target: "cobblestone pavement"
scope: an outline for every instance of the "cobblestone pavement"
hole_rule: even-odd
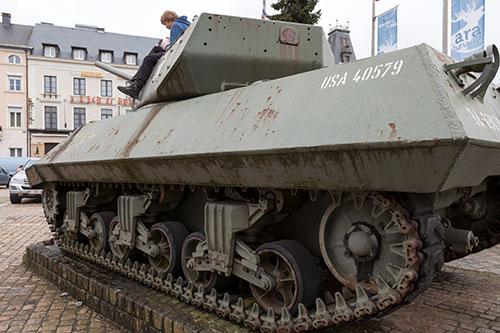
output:
[[[115,324],[84,306],[75,305],[77,300],[62,296],[60,291],[52,284],[35,275],[22,264],[22,257],[26,248],[29,244],[49,239],[50,235],[48,227],[44,220],[41,205],[36,199],[23,199],[22,205],[11,205],[8,198],[8,190],[1,188],[0,194],[0,332],[119,332],[120,328]]]
[[[44,220],[41,204],[33,200],[27,200],[20,205],[11,205],[8,200],[8,190],[0,189],[0,331],[27,332],[31,331],[54,332],[114,332],[119,331],[118,326],[93,312],[84,306],[80,307],[75,306],[75,300],[59,296],[61,292],[53,285],[34,275],[22,265],[21,260],[27,245],[50,238],[48,228]],[[451,332],[500,332],[500,246],[498,246],[447,264],[442,273],[435,281],[432,287],[410,304],[383,318],[367,320],[334,328],[336,332],[424,332],[428,333]]]

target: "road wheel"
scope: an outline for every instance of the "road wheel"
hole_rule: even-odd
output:
[[[163,222],[154,224],[150,230],[152,242],[160,248],[160,254],[154,257],[149,255],[148,256],[149,263],[159,272],[172,273],[175,277],[182,271],[181,258],[182,247],[185,240],[189,233],[182,223],[176,222]]]
[[[201,243],[206,240],[206,236],[202,233],[196,232],[190,234],[185,240],[182,249],[182,268],[184,275],[188,282],[192,282],[197,287],[201,285],[208,291],[216,287],[218,276],[217,272],[209,271],[198,271],[188,268],[188,262],[193,256],[193,254],[196,250],[197,245]]]
[[[308,308],[311,306],[318,295],[320,281],[318,275],[314,258],[310,253],[303,245],[296,241],[290,240],[281,240],[281,241],[266,243],[258,247],[256,251],[261,260],[260,266],[275,279],[275,286],[270,290],[264,290],[251,284],[250,287],[252,294],[257,302],[267,311],[269,308],[273,308],[275,313],[281,314],[282,307],[286,307],[292,314],[296,313],[299,303],[303,303]]]
[[[109,227],[112,219],[116,216],[114,212],[102,212],[93,214],[90,219],[90,225],[94,233],[89,238],[89,243],[92,250],[97,249],[97,253],[101,253],[102,250],[109,251],[109,245],[108,241]]]
[[[113,255],[118,257],[121,260],[125,260],[130,257],[131,250],[128,246],[117,244],[116,241],[118,240],[120,233],[120,224],[118,216],[115,216],[112,220],[109,227],[109,237],[108,239],[109,247]]]

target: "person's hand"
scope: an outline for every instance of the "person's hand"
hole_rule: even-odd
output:
[[[169,37],[166,37],[162,40],[161,47],[165,50],[170,43],[170,41]]]

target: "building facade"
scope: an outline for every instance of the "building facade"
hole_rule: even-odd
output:
[[[29,63],[28,74],[30,78],[30,86],[31,106],[29,114],[29,142],[31,149],[31,156],[37,157],[42,156],[56,145],[70,133],[82,125],[90,121],[110,118],[118,116],[130,111],[132,100],[115,89],[117,85],[126,85],[124,80],[106,72],[98,71],[92,63],[81,61],[62,59],[54,59],[48,60],[42,57],[29,57]],[[136,69],[120,68],[131,71]]]
[[[34,26],[29,42],[33,49],[28,58],[28,67],[30,107],[28,111],[28,144],[30,148],[30,156],[38,157],[43,156],[72,132],[87,122],[120,116],[132,110],[132,99],[117,90],[117,86],[126,84],[125,80],[95,67],[94,62],[98,60],[110,64],[123,71],[133,74],[138,68],[138,64],[157,41],[157,39],[110,33],[105,32],[102,28],[77,24],[74,29],[43,23]]]
[[[10,14],[2,13],[2,24],[0,27],[0,156],[13,156],[26,157],[28,153],[27,134],[27,129],[28,125],[27,120],[28,99],[27,92],[27,55],[31,49],[28,45],[28,41],[32,30],[32,26],[19,25],[11,24],[11,18]]]
[[[120,116],[132,110],[132,99],[117,90],[117,86],[126,84],[125,80],[97,68],[93,63],[98,60],[107,63],[125,72],[133,74],[152,47],[157,44],[158,39],[105,32],[102,28],[78,24],[73,28],[57,26],[49,23],[43,23],[30,26],[11,24],[11,14],[2,13],[2,22],[0,32],[0,156],[26,156],[41,157],[79,127],[88,122]]]

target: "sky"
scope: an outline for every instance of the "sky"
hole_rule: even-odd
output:
[[[72,27],[76,24],[84,24],[102,27],[108,32],[120,33],[158,38],[168,35],[168,31],[160,23],[159,19],[164,10],[170,9],[191,19],[203,12],[231,15],[254,18],[260,18],[262,11],[262,0],[186,0],[182,1],[132,0],[22,0],[7,1],[3,0],[0,6],[0,12],[12,13],[12,23],[31,25],[42,22],[47,22],[61,26]],[[443,0],[381,0],[376,3],[376,13],[379,14],[398,5],[398,33],[399,49],[426,42],[436,49],[442,50],[442,16]],[[369,57],[371,52],[371,28],[372,0],[320,0],[316,9],[321,9],[322,15],[318,23],[327,32],[330,26],[335,26],[336,22],[342,25],[349,23],[355,54],[358,59]],[[500,12],[500,0],[485,0],[485,45],[494,43],[500,46],[500,20],[497,16]],[[278,0],[267,0],[267,14],[274,14],[270,4]],[[495,81],[500,83],[500,73]]]

